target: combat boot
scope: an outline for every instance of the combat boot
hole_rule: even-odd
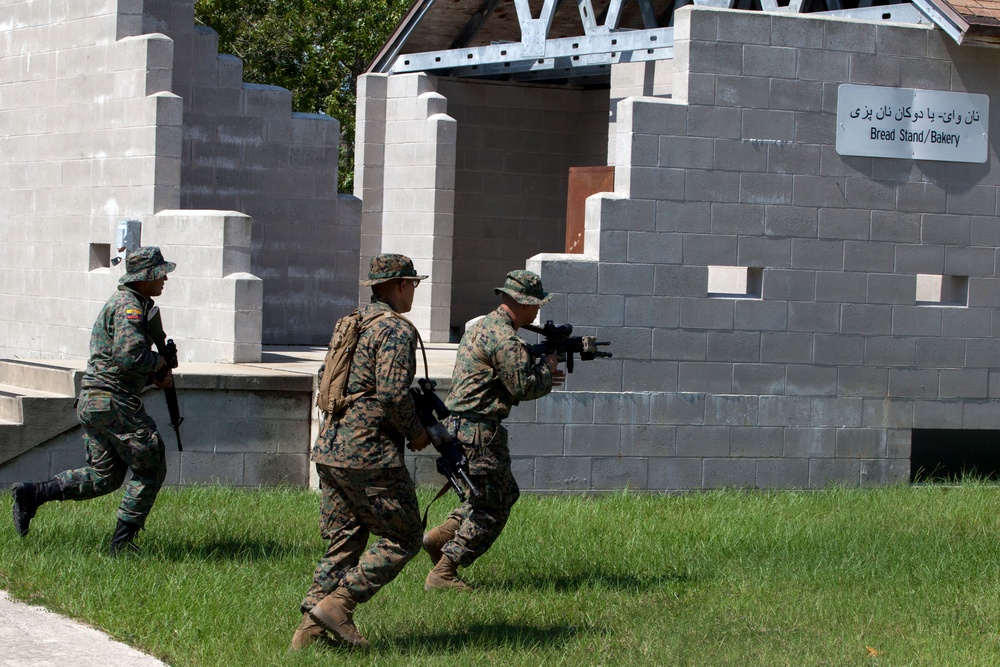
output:
[[[117,525],[110,544],[109,551],[109,556],[118,556],[123,550],[136,551],[139,550],[133,541],[135,537],[141,529],[139,525],[118,519]]]
[[[357,603],[346,588],[340,587],[326,597],[312,609],[309,613],[313,620],[348,646],[356,648],[367,648],[370,644],[358,631],[353,621],[353,613]]]
[[[16,483],[12,486],[13,504],[13,521],[18,532],[22,537],[27,534],[31,520],[35,515],[39,506],[51,500],[63,500],[63,493],[57,481],[53,479],[46,482],[37,484],[29,482]]]
[[[299,626],[295,631],[290,645],[288,649],[290,653],[304,649],[326,636],[324,628],[317,624],[308,613],[304,613]]]
[[[424,586],[425,591],[451,589],[465,591],[472,591],[473,587],[460,579],[457,574],[458,564],[452,561],[448,554],[443,554],[436,565],[429,573],[426,578]]]
[[[461,524],[460,520],[456,517],[448,517],[442,524],[433,528],[424,534],[422,543],[424,549],[428,554],[431,559],[433,564],[437,565],[442,556],[442,548],[446,543],[454,538]]]

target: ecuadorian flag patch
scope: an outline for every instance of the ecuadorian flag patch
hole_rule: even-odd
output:
[[[126,319],[130,321],[141,320],[142,318],[142,312],[140,309],[128,308],[125,311]]]

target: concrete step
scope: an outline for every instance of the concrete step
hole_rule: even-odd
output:
[[[77,425],[77,420],[74,405],[79,385],[80,370],[71,366],[14,360],[0,360],[0,463],[5,462]]]
[[[73,366],[63,365],[41,361],[31,361],[3,359],[0,362],[0,385],[7,385],[46,392],[57,395],[74,396],[78,395],[80,378],[82,374],[79,369]]]

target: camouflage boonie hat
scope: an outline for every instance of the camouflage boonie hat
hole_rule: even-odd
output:
[[[405,278],[415,280],[425,280],[428,275],[417,275],[411,259],[405,255],[384,253],[372,257],[368,279],[360,281],[360,285],[367,286],[374,285],[398,278]]]
[[[531,271],[523,270],[516,270],[507,274],[504,285],[494,289],[495,294],[505,293],[521,304],[530,305],[543,305],[551,299],[551,295],[543,290],[540,276]]]
[[[119,280],[120,284],[143,281],[151,281],[156,280],[168,273],[173,271],[176,267],[175,263],[165,261],[159,248],[155,246],[145,246],[127,254],[125,260],[126,272]]]

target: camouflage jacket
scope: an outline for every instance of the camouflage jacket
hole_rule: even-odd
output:
[[[153,301],[140,295],[126,285],[121,285],[102,308],[93,326],[90,347],[90,357],[81,384],[83,389],[102,389],[117,393],[138,395],[146,385],[150,374],[155,370],[159,357],[152,347],[152,339],[149,334],[147,316],[153,305]]]
[[[417,417],[414,402],[408,390],[414,379],[416,364],[416,333],[409,323],[398,317],[384,317],[360,333],[345,393],[353,393],[375,388],[372,392],[356,400],[314,445],[311,458],[315,462],[334,467],[361,469],[404,467],[404,441],[418,437],[423,429]],[[371,303],[361,311],[364,318],[392,309],[389,303],[373,295]]]
[[[464,413],[486,420],[501,421],[509,415],[512,406],[523,400],[537,399],[548,394],[552,388],[552,377],[547,365],[540,360],[533,364],[526,343],[517,336],[511,317],[504,309],[498,308],[470,328],[461,339],[452,378],[452,386],[445,403],[450,411],[460,416]]]

